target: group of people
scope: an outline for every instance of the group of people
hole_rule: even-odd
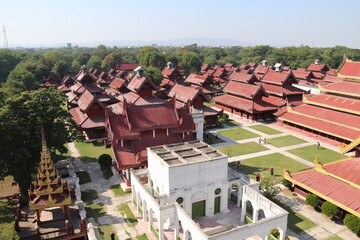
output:
[[[257,173],[256,177],[256,181],[259,182],[261,180],[261,176],[260,173]],[[274,174],[274,168],[272,167],[268,170],[270,171],[270,175],[273,176]]]
[[[267,140],[265,136],[262,140],[262,138],[259,138],[259,143],[260,145],[263,141],[264,144],[267,144]]]

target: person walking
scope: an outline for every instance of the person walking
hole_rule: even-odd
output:
[[[273,176],[274,172],[274,168],[272,167],[271,166],[270,171],[271,176]]]
[[[259,138],[258,142],[259,140],[259,144],[261,144],[262,140],[262,138]]]
[[[320,142],[317,142],[317,149],[320,149]]]
[[[267,144],[267,141],[265,136],[263,140],[264,144]]]

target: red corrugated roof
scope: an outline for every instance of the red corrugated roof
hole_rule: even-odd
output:
[[[295,70],[293,71],[292,71],[295,77],[295,78],[300,79],[307,79],[311,77],[312,76],[312,72],[308,72],[296,70]]]
[[[257,80],[256,76],[253,74],[248,74],[241,72],[234,72],[230,75],[229,79],[233,81],[237,81],[247,83],[252,83]]]
[[[124,85],[126,81],[125,80],[118,77],[117,77],[110,83],[110,87],[117,89],[119,89]]]
[[[202,86],[201,91],[205,94],[213,94],[223,92],[219,89],[215,88],[208,85],[204,85],[206,86]]]
[[[269,66],[265,66],[259,65],[254,71],[254,73],[259,74],[260,74],[264,75],[270,68]]]
[[[200,92],[200,88],[195,88],[178,84],[177,84],[173,86],[168,94],[169,98],[170,97],[176,96],[176,99],[184,103],[188,101],[192,102],[195,98]]]
[[[119,70],[123,70],[132,71],[137,67],[140,65],[137,63],[133,63],[131,64],[117,64],[116,68]]]
[[[355,95],[360,96],[360,82],[341,81],[340,81],[338,82],[337,82],[323,86],[323,87],[325,91],[341,93],[345,95]]]
[[[75,107],[77,108],[73,108],[69,110],[70,115],[71,113],[72,118],[79,127],[87,118],[87,115],[81,111],[79,107]]]
[[[342,125],[354,127],[357,128],[360,132],[360,121],[359,116],[351,114],[341,112],[321,107],[314,106],[310,105],[303,105],[293,108],[294,111],[310,116],[340,124]]]
[[[314,71],[319,72],[324,71],[328,71],[329,69],[326,64],[316,64],[312,63],[314,64],[310,64],[307,69],[309,71]]]
[[[312,76],[313,74],[314,78],[319,79],[323,79],[325,76],[326,75],[320,72],[314,72],[316,71],[312,72]]]
[[[323,81],[330,82],[336,82],[341,81],[345,79],[344,77],[339,77],[328,75],[326,75],[323,79]]]
[[[340,96],[327,94],[322,94],[318,95],[312,96],[308,98],[312,105],[313,104],[321,104],[327,107],[332,108],[334,107],[342,109],[344,111],[355,111],[360,113],[360,99],[348,98],[344,96]]]
[[[80,97],[78,100],[78,105],[82,111],[86,112],[89,108],[94,102],[95,101],[95,97],[88,91],[86,90]]]
[[[300,115],[293,113],[288,112],[283,115],[279,118],[282,120],[291,122],[311,129],[331,135],[339,137],[347,140],[352,141],[358,137],[360,136],[360,131],[356,131],[356,130],[334,124],[317,119],[312,118]]]
[[[80,126],[85,129],[97,128],[101,128],[105,127],[105,121],[106,123],[105,116],[103,115],[98,115],[94,116],[90,115]]]
[[[278,72],[273,70],[269,70],[264,76],[262,80],[260,81],[265,82],[267,82],[279,85],[283,85],[286,81],[291,80],[292,83],[297,83],[297,81],[294,76],[291,72],[284,72],[286,71]]]
[[[305,185],[314,191],[315,194],[319,193],[333,200],[338,203],[347,207],[355,211],[356,212],[360,213],[360,193],[359,189],[340,179],[318,172],[314,168],[313,170],[291,174],[291,178]],[[360,183],[360,158],[351,159],[324,165],[323,166],[326,171],[346,180],[359,185]]]
[[[345,62],[339,71],[340,74],[348,76],[353,76],[360,77],[360,62]]]
[[[261,86],[243,83],[244,82],[233,81],[229,81],[223,89],[224,91],[234,95],[241,96],[246,98],[253,99],[259,94],[260,94],[262,91],[263,95],[267,95],[266,93]]]
[[[191,73],[187,78],[185,81],[189,83],[195,84],[200,86],[206,81],[210,78],[209,77],[208,75],[200,75],[193,73]]]

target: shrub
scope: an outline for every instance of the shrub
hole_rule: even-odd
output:
[[[321,207],[322,212],[327,216],[330,217],[332,217],[337,214],[339,210],[337,206],[329,202],[325,202]]]
[[[320,200],[318,196],[314,194],[309,193],[308,195],[307,193],[306,199],[306,203],[311,206],[315,207],[319,204]]]
[[[280,233],[278,229],[276,228],[275,228],[271,230],[270,233],[271,235],[278,239],[280,235]]]
[[[286,187],[290,189],[292,187],[292,183],[289,181],[285,179],[283,179],[282,182],[282,184]]]
[[[356,234],[360,233],[360,218],[357,217],[351,214],[346,214],[346,215],[343,221],[347,228]]]
[[[112,164],[112,159],[110,155],[108,154],[104,154],[100,155],[98,159],[98,164],[99,162],[100,166],[105,167],[110,167]]]

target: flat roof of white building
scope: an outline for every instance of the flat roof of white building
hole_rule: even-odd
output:
[[[198,140],[193,141],[159,146],[152,147],[148,148],[154,153],[161,159],[170,166],[190,164],[192,163],[208,161],[220,159],[228,156],[226,155],[207,144],[203,142]]]

